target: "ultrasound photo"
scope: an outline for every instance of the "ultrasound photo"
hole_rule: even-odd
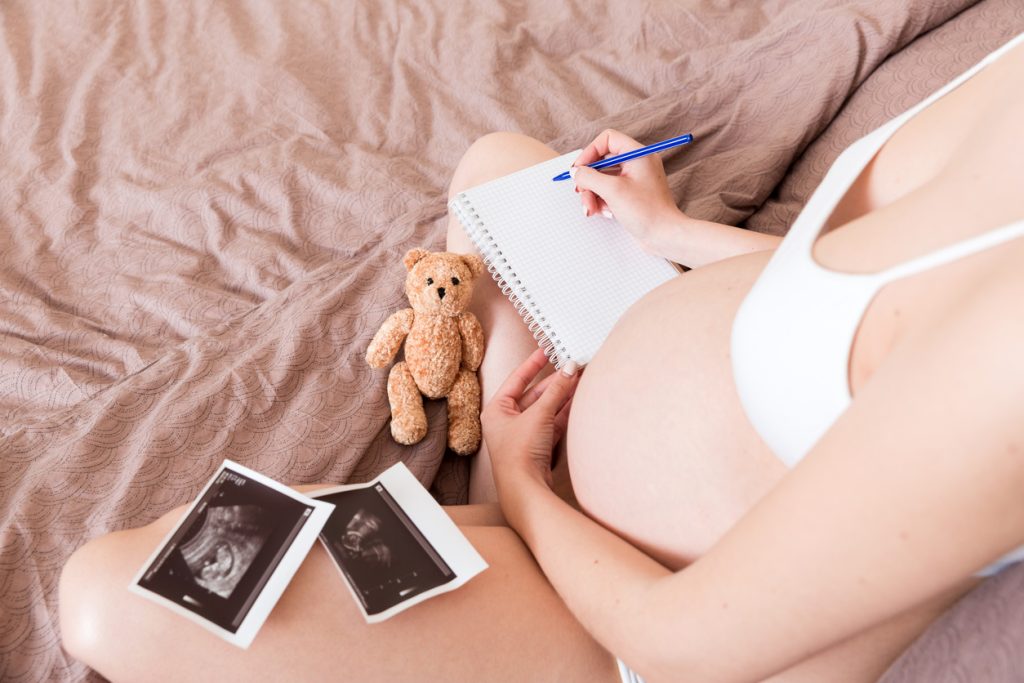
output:
[[[401,601],[454,579],[454,573],[420,533],[381,484],[370,488],[339,493],[319,498],[335,505],[335,511],[321,533],[332,556],[353,587],[367,614],[377,614]]]
[[[312,497],[334,504],[334,511],[320,533],[320,539],[342,574],[368,622],[380,621],[434,594],[455,588],[487,566],[458,529],[403,464],[390,469],[375,481],[362,486],[345,486],[313,493]]]
[[[226,638],[245,647],[266,615],[261,608],[255,616],[258,624],[249,623],[243,634],[243,625],[259,603],[269,582],[276,576],[280,585],[265,598],[275,602],[309,548],[330,512],[331,506],[305,497],[265,477],[233,463],[226,462],[133,584],[134,588],[159,596],[165,604],[209,626]],[[315,516],[315,528],[304,533],[304,549],[295,546],[289,567],[281,567],[303,530]]]
[[[197,535],[180,545],[179,551],[188,567],[196,584],[228,600],[232,593],[251,566],[272,531],[271,522],[264,508],[256,505],[239,505],[216,507],[208,506]]]

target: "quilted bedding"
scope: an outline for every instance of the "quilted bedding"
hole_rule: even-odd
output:
[[[672,188],[682,207],[696,216],[781,234],[849,132],[896,113],[884,97],[838,131],[828,125],[877,68],[882,75],[904,48],[958,24],[963,35],[993,14],[1024,20],[1010,0],[878,3],[874,0],[798,0],[757,3],[709,0],[578,3],[567,0],[351,0],[329,4],[305,0],[237,2],[11,2],[0,10],[0,680],[82,680],[91,674],[60,649],[56,588],[61,566],[74,549],[95,535],[143,524],[192,499],[225,456],[288,483],[361,481],[401,459],[445,503],[465,500],[466,461],[444,455],[444,410],[429,403],[430,433],[416,447],[400,447],[390,439],[384,373],[368,369],[362,357],[373,331],[403,302],[401,256],[411,246],[444,247],[446,184],[462,152],[476,137],[493,130],[520,130],[569,151],[610,125],[648,142],[692,130],[697,142],[665,157]],[[899,70],[891,90],[908,105],[971,63],[919,59]],[[950,50],[960,32],[923,54],[985,54],[1011,29],[1001,20],[966,50]]]

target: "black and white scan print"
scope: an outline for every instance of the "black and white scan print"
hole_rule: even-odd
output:
[[[313,508],[239,472],[224,470],[212,483],[138,581],[138,585],[161,596],[232,633],[237,630]]]
[[[384,485],[378,483],[371,487],[318,496],[319,500],[335,504],[335,510],[321,532],[321,539],[353,590],[367,615],[378,614],[424,592],[453,580],[455,573],[393,498]]]

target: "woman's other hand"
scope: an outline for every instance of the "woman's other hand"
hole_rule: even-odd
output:
[[[482,411],[483,432],[490,456],[499,500],[510,523],[515,524],[517,507],[522,501],[521,495],[533,484],[541,483],[548,488],[552,485],[551,462],[553,450],[565,432],[572,398],[579,380],[573,362],[560,372],[553,373],[532,387],[528,388],[546,364],[547,359],[541,350],[537,350],[507,378]]]
[[[616,155],[642,148],[643,144],[620,132],[609,129],[599,134],[582,152],[569,171],[579,191],[586,216],[599,214],[612,215],[649,251],[658,251],[661,239],[660,232],[683,218],[671,194],[660,155],[653,154],[629,161],[608,171],[597,171],[586,166],[610,155]]]

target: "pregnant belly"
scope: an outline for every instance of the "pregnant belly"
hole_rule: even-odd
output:
[[[747,421],[734,387],[729,352],[731,325],[738,306],[769,257],[769,252],[734,258],[692,271],[652,291],[624,316],[583,374],[574,399],[566,438],[569,467],[577,499],[587,513],[666,564],[677,568],[702,554],[787,471],[780,461],[770,452]]]

